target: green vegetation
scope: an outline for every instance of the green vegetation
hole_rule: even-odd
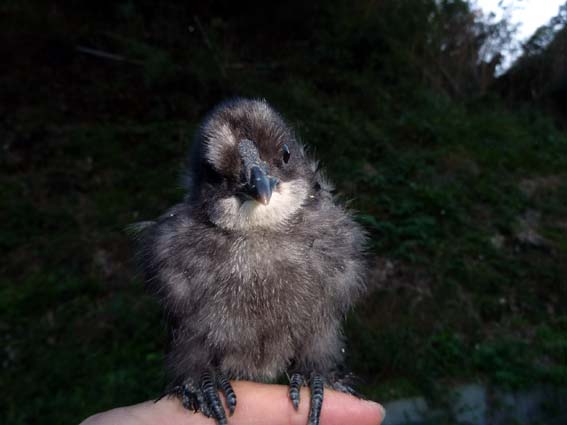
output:
[[[232,95],[265,97],[279,108],[318,155],[341,196],[354,210],[371,235],[371,294],[346,320],[350,365],[361,378],[361,390],[378,401],[421,392],[434,399],[447,385],[466,380],[480,380],[514,388],[543,382],[567,385],[567,137],[537,105],[508,104],[478,78],[480,46],[473,34],[493,34],[500,26],[476,23],[464,1],[392,1],[351,3],[336,0],[319,5],[296,1],[284,6],[240,5],[238,11],[228,2],[191,9],[180,1],[158,6],[146,1],[68,3],[65,7],[30,0],[3,2],[0,13],[11,17],[2,30],[3,71],[0,75],[0,131],[2,146],[0,157],[0,319],[2,362],[0,411],[4,424],[75,423],[96,411],[155,397],[163,387],[162,356],[165,340],[158,306],[146,293],[133,265],[130,240],[123,228],[133,222],[153,218],[182,197],[177,179],[195,127],[212,105]]]

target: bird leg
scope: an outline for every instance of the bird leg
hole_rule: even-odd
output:
[[[313,372],[307,380],[302,373],[293,373],[290,378],[289,391],[289,396],[295,409],[298,409],[300,398],[300,389],[306,382],[311,391],[309,416],[308,425],[319,425],[319,421],[323,400],[325,380],[321,374]]]
[[[199,385],[195,384],[194,380],[189,379],[183,384],[177,386],[162,396],[176,396],[180,399],[183,406],[187,409],[196,412],[200,411],[204,416],[214,418],[218,425],[227,425],[227,416],[223,406],[219,395],[219,391],[223,392],[230,415],[232,415],[236,407],[237,401],[236,396],[229,381],[220,371],[204,370],[200,376]]]

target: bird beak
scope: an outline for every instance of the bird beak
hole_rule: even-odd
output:
[[[268,205],[270,201],[274,187],[276,186],[278,182],[275,178],[267,176],[258,166],[253,166],[250,171],[250,178],[248,183],[251,194],[256,200],[264,205]]]

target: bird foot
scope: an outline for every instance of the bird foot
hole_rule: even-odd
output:
[[[199,383],[197,386],[193,380],[187,380],[184,384],[176,386],[170,391],[163,395],[176,396],[181,400],[183,406],[187,409],[196,412],[200,412],[206,416],[214,418],[218,425],[227,425],[227,416],[219,395],[220,390],[224,395],[229,412],[229,416],[233,415],[237,402],[236,396],[228,379],[221,372],[206,371],[201,374]]]
[[[350,386],[346,384],[339,381],[332,383],[331,388],[332,388],[336,391],[344,393],[351,395],[360,399],[366,399],[362,395]]]
[[[293,373],[290,378],[289,389],[289,397],[296,411],[298,409],[300,400],[300,390],[303,385],[309,385],[311,392],[309,418],[308,425],[318,425],[323,402],[324,388],[326,385],[336,391],[342,392],[362,399],[363,397],[350,386],[352,379],[350,375],[340,378],[335,375],[331,375],[326,379],[320,373],[312,372],[308,380],[302,373]]]
[[[310,407],[308,421],[308,425],[318,425],[322,407],[325,381],[322,375],[313,372],[307,380],[305,376],[299,373],[293,373],[290,378],[289,391],[289,396],[295,409],[298,410],[300,399],[300,389],[306,382],[311,391],[310,402]]]

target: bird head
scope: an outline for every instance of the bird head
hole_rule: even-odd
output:
[[[282,226],[303,206],[312,188],[315,172],[305,155],[302,147],[296,140],[293,132],[278,113],[262,100],[236,99],[222,104],[212,111],[203,123],[195,141],[190,164],[190,200],[202,210],[210,221],[220,227],[232,230],[246,230],[252,228],[273,228]]]

